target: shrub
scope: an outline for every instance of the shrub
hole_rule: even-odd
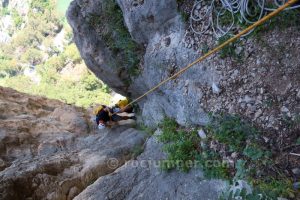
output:
[[[242,151],[244,148],[246,144],[246,139],[253,137],[257,132],[255,129],[248,124],[242,121],[238,116],[223,115],[219,117],[215,117],[213,120],[213,123],[207,127],[212,133],[213,131],[213,137],[220,142],[229,146],[231,151]]]
[[[174,119],[167,118],[161,123],[162,133],[158,137],[159,141],[163,142],[165,144],[163,150],[168,154],[167,159],[162,162],[161,165],[162,169],[166,170],[170,170],[175,168],[185,172],[189,171],[192,163],[195,159],[196,154],[196,150],[195,145],[197,145],[198,138],[196,132],[192,131],[188,132],[183,130],[177,130],[178,125]]]
[[[235,59],[239,57],[238,56],[235,51],[237,43],[238,42],[234,42],[230,44],[229,44],[221,49],[219,53],[220,54],[220,58],[225,59],[223,58],[230,57]],[[228,35],[223,36],[218,39],[218,44],[220,45],[227,41],[232,36]]]
[[[29,49],[22,55],[21,60],[26,63],[33,65],[35,65],[40,64],[43,58],[43,56],[40,50],[34,49],[35,48],[31,48]]]
[[[23,22],[22,16],[20,16],[18,12],[14,9],[12,11],[12,15],[11,13],[15,26],[17,27],[15,28],[20,28]]]
[[[64,54],[65,57],[70,59],[70,61],[71,59],[73,63],[78,63],[82,61],[80,60],[82,60],[79,52],[75,44],[73,43],[69,45],[65,48],[63,55]]]

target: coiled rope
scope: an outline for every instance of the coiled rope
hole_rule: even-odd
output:
[[[235,41],[252,30],[258,26],[262,24],[271,18],[277,15],[284,10],[299,1],[297,0],[290,0],[278,8],[262,18],[257,21],[236,35],[226,41],[212,50],[197,59],[180,70],[173,75],[164,80],[155,86],[153,87],[142,95],[130,102],[125,108],[129,106],[130,105],[132,105],[151,93],[156,90],[161,86],[171,80],[177,78],[186,71],[193,66],[198,63],[202,61],[231,43]],[[118,113],[114,113],[112,114],[116,114]]]
[[[248,24],[252,24],[259,20],[269,12],[273,11],[285,4],[288,0],[210,0],[212,1],[204,0],[197,0],[194,4],[191,12],[190,21],[190,27],[193,32],[198,35],[201,35],[205,33],[211,28],[216,39],[222,37],[233,32],[239,27],[238,23]],[[300,4],[289,7],[283,10],[288,10],[300,8]],[[225,20],[227,24],[221,24]],[[242,36],[247,36],[250,32]]]

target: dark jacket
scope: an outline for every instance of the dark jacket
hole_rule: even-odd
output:
[[[104,121],[105,123],[109,121],[110,121],[110,119],[109,112],[104,110],[104,108],[105,108],[107,107],[103,105],[103,109],[98,112],[96,116],[96,122],[98,126],[100,120]]]

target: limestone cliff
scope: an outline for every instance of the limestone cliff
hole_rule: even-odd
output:
[[[209,120],[207,116],[208,112],[239,114],[261,127],[270,131],[283,132],[287,130],[286,118],[297,124],[299,109],[300,88],[299,59],[299,24],[296,18],[289,19],[284,16],[277,17],[276,25],[267,26],[256,36],[245,37],[219,54],[214,55],[199,64],[194,66],[179,77],[162,86],[156,91],[139,102],[142,112],[143,122],[148,125],[154,125],[166,115],[173,118],[182,125],[195,124],[199,125],[206,124]],[[74,0],[71,4],[67,14],[74,33],[74,39],[88,67],[102,80],[118,92],[132,97],[136,97],[170,76],[203,54],[217,45],[218,41],[214,36],[211,30],[200,36],[191,31],[188,22],[184,22],[178,11],[177,0],[169,0],[163,1],[157,0],[145,1],[133,0],[118,0],[117,5],[113,5],[114,10],[109,9],[115,1],[94,0],[90,1]],[[118,26],[109,26],[110,19],[115,24],[113,18],[121,13],[119,20],[124,21],[126,31],[130,32],[130,37],[140,49],[136,55],[141,62],[136,67],[139,73],[133,76],[126,62],[129,57],[124,56],[129,49],[115,48],[119,42]],[[191,9],[195,13],[205,12],[206,7],[201,7],[199,3],[193,7],[193,1],[179,1],[185,6],[185,10],[191,15]],[[225,57],[226,53],[231,53],[233,55]],[[121,11],[116,8],[120,7]]]
[[[65,104],[56,100],[51,100],[41,97],[27,95],[11,89],[0,87],[0,94],[0,183],[0,200],[31,199],[64,200],[77,199],[152,199],[217,199],[220,194],[227,186],[226,182],[219,180],[204,180],[204,174],[199,170],[195,169],[188,173],[174,171],[170,173],[162,171],[158,163],[167,156],[162,152],[162,144],[158,143],[155,136],[151,137],[144,146],[146,134],[126,126],[121,126],[106,130],[95,130],[89,121],[90,116],[88,112],[80,108]],[[145,151],[135,159],[144,147]]]
[[[130,71],[126,70],[127,66],[122,61],[127,58],[118,53],[116,54],[111,47],[107,37],[103,37],[103,27],[101,21],[105,16],[106,12],[102,9],[107,8],[107,1],[98,0],[85,2],[87,1],[76,0],[71,3],[68,12],[68,19],[73,29],[75,42],[80,50],[81,54],[87,65],[99,78],[108,84],[117,91],[125,95],[131,95],[131,97],[136,97],[164,79],[168,77],[180,68],[196,58],[197,54],[193,51],[184,47],[183,39],[185,31],[185,26],[177,12],[177,4],[175,0],[159,1],[160,0],[148,1],[117,1],[122,10],[125,23],[133,40],[140,46],[145,48],[139,57],[143,65],[138,68],[139,72],[138,76],[130,77],[131,81],[128,86],[124,80],[130,76]],[[176,118],[179,123],[203,124],[209,121],[198,100],[202,97],[202,92],[199,88],[200,86],[212,83],[213,79],[217,79],[211,69],[198,64],[197,66],[186,73],[175,81],[167,83],[156,92],[140,102],[140,106],[143,112],[144,122],[149,125],[153,125],[162,119],[166,115]],[[125,69],[122,74],[119,69]],[[112,30],[112,36],[116,31]]]
[[[27,199],[54,199],[59,200],[72,199],[90,184],[94,182],[97,178],[112,172],[127,160],[131,159],[133,149],[139,146],[143,145],[145,135],[136,130],[124,126],[98,133],[90,126],[88,113],[80,108],[74,107],[55,100],[51,100],[40,97],[26,95],[11,89],[0,87],[0,160],[0,199],[6,200]],[[108,161],[111,158],[117,160],[117,164],[113,168],[109,166]]]

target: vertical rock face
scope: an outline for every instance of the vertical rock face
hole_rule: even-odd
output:
[[[95,132],[91,127],[87,119],[89,117],[85,111],[79,108],[67,105],[55,100],[49,100],[44,98],[22,94],[10,89],[0,87],[0,195],[0,199],[6,200],[27,199],[42,199],[61,200],[72,199],[88,186],[100,177],[112,172],[127,160],[131,159],[133,149],[141,146],[144,142],[144,134],[136,130],[124,126],[100,132]],[[114,168],[109,165],[114,163]],[[108,162],[111,160],[115,161],[112,163]]]
[[[177,4],[176,0],[168,0],[164,1],[156,0],[149,1],[131,0],[117,0],[118,4],[122,11],[124,21],[133,40],[146,48],[140,57],[141,63],[138,75],[131,79],[130,84],[125,87],[122,83],[124,79],[119,74],[114,65],[120,60],[125,59],[125,57],[113,57],[109,48],[102,45],[107,39],[101,34],[97,34],[97,30],[89,25],[87,18],[96,14],[99,16],[104,13],[101,9],[104,1],[102,0],[85,1],[81,0],[74,0],[70,6],[68,12],[68,19],[73,29],[75,37],[75,41],[88,67],[101,79],[114,89],[123,94],[136,97],[170,76],[199,56],[195,52],[184,47],[182,40],[184,36],[184,25],[177,11]],[[181,124],[185,124],[188,122],[194,124],[204,124],[208,122],[207,116],[200,105],[199,100],[202,96],[200,88],[203,85],[211,84],[216,77],[212,70],[203,64],[203,66],[197,65],[175,80],[173,80],[161,87],[155,92],[138,103],[143,111],[143,121],[148,125],[152,125],[157,123],[166,115],[174,118]],[[130,77],[130,71],[125,71]]]
[[[74,199],[77,200],[84,200],[113,199],[127,200],[136,199],[146,200],[159,199],[171,199],[178,200],[182,199],[189,200],[197,199],[200,200],[217,199],[220,194],[227,186],[226,181],[214,180],[204,180],[203,173],[199,170],[192,170],[188,173],[173,171],[169,173],[159,169],[159,160],[165,159],[165,155],[161,152],[162,145],[156,141],[155,137],[151,137],[146,143],[144,152],[136,159],[128,162],[111,174],[101,177],[92,185],[87,188]]]
[[[118,60],[114,58],[112,53],[101,38],[99,38],[98,34],[93,26],[89,20],[94,20],[90,18],[98,16],[98,12],[101,12],[102,5],[102,1],[73,1],[70,6],[67,17],[68,17],[68,20],[74,31],[74,39],[76,44],[80,51],[81,55],[85,62],[88,67],[102,80],[107,83],[109,83],[112,88],[118,92],[123,94],[126,90],[126,86],[125,81],[128,78],[126,74],[122,73],[123,68],[118,68]]]
[[[131,35],[133,39],[137,42],[141,44],[148,44],[150,40],[154,38],[155,34],[159,34],[168,33],[170,28],[180,22],[177,19],[178,15],[177,10],[177,2],[173,0],[157,1],[158,0],[152,1],[134,0],[130,1],[118,0],[118,3],[121,8],[123,12],[124,20]]]

